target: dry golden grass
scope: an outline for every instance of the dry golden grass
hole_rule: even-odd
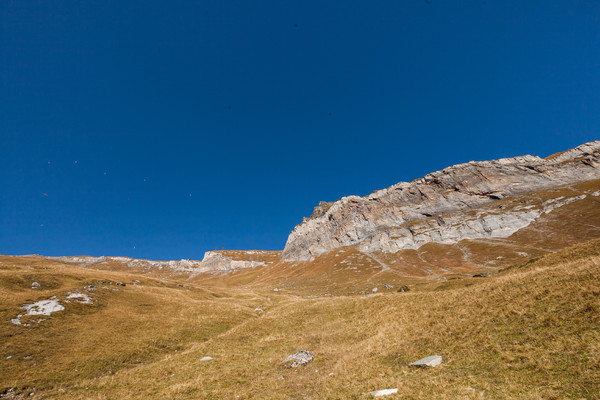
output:
[[[291,292],[187,288],[158,279],[147,279],[139,286],[128,285],[137,275],[81,269],[57,264],[35,266],[13,258],[0,260],[0,338],[0,391],[11,387],[22,393],[34,392],[33,398],[72,399],[364,399],[371,390],[398,387],[399,394],[388,398],[496,399],[598,399],[600,393],[600,241],[594,241],[515,266],[489,278],[466,278],[422,284],[410,292],[305,299]],[[9,323],[22,303],[63,294],[101,278],[129,283],[124,289],[99,292],[95,306],[67,305],[67,309],[32,327],[16,326]],[[306,367],[286,370],[281,363],[288,354],[304,348],[315,353],[315,361]],[[408,368],[408,363],[431,354],[443,355],[443,365],[425,370]],[[29,289],[32,278],[48,287],[41,292]],[[215,357],[212,361],[200,362],[202,356]],[[265,313],[253,311],[260,304]]]
[[[553,154],[544,158],[546,160],[551,160],[565,153],[569,150],[565,150],[567,151],[563,151],[556,153]]]
[[[100,377],[155,360],[197,342],[202,342],[235,326],[253,314],[247,303],[255,300],[246,294],[236,294],[235,300],[230,299],[232,294],[184,286],[173,282],[125,273],[93,270],[30,258],[2,257],[0,267],[0,317],[1,357],[0,380],[1,386],[46,388],[59,387],[80,380]],[[67,309],[56,313],[42,322],[31,326],[20,326],[10,323],[10,319],[23,312],[19,307],[23,304],[50,298],[56,295]],[[95,303],[88,305],[63,302],[69,292],[83,289],[87,284],[100,287],[90,293]],[[127,283],[126,287],[104,283],[98,281],[118,281]],[[138,286],[130,285],[135,278],[143,281]],[[31,289],[34,281],[41,284],[41,289]]]

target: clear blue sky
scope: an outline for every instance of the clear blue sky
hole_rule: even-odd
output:
[[[117,255],[156,259],[202,258],[204,251],[215,249],[282,249],[290,231],[321,200],[334,200],[351,193],[360,195],[461,162],[525,154],[545,156],[600,137],[600,1],[541,1],[455,0],[389,1],[152,1],[86,1],[8,0],[0,2],[0,254]]]

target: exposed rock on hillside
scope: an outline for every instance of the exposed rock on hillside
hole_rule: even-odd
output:
[[[301,350],[289,356],[284,360],[284,364],[289,368],[294,368],[306,365],[312,361],[314,357],[312,353],[306,350]]]
[[[103,256],[99,257],[85,256],[65,256],[61,257],[47,257],[47,258],[80,265],[82,267],[101,267],[107,264],[122,264],[130,268],[140,268],[144,270],[166,270],[176,272],[191,272],[195,271],[202,266],[201,261],[184,259],[180,260],[164,261],[158,261],[142,259],[137,259],[126,257],[111,257]]]
[[[402,182],[364,197],[349,196],[332,203],[321,202],[312,215],[296,227],[289,237],[282,258],[288,261],[306,261],[340,247],[354,245],[364,252],[382,251],[391,252],[407,249],[416,249],[427,243],[453,244],[465,239],[494,238],[507,237],[527,226],[542,215],[571,202],[583,199],[585,195],[574,197],[556,197],[537,205],[519,204],[504,204],[496,208],[482,207],[491,202],[521,193],[537,191],[600,178],[600,141],[594,141],[544,159],[529,155],[482,162],[470,162],[449,167],[408,183]]]
[[[206,252],[202,261],[184,259],[180,260],[160,261],[141,259],[137,259],[126,257],[105,257],[80,256],[46,257],[52,259],[72,264],[76,264],[82,267],[100,268],[102,269],[110,265],[131,268],[139,268],[146,272],[155,271],[162,271],[196,275],[202,273],[209,273],[228,272],[250,268],[254,268],[267,265],[275,261],[278,261],[280,252],[255,250],[249,250],[245,251],[210,251]]]
[[[442,356],[434,355],[433,356],[429,356],[409,364],[410,366],[423,367],[434,367],[440,365],[442,362]]]
[[[205,254],[201,264],[201,270],[198,272],[209,271],[213,272],[220,271],[232,271],[240,269],[253,268],[266,265],[264,261],[234,259],[231,255],[228,255],[223,252],[213,251],[207,251]],[[253,254],[253,252],[259,253],[259,251],[246,251],[245,254]]]

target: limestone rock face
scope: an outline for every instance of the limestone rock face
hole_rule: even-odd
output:
[[[204,270],[211,271],[230,271],[248,268],[253,268],[266,265],[264,261],[240,260],[236,260],[220,252],[212,251],[206,251],[201,266]]]
[[[284,261],[308,261],[319,255],[344,246],[355,245],[363,252],[381,251],[390,252],[406,249],[415,249],[429,242],[452,244],[464,239],[507,237],[528,225],[542,215],[579,198],[557,198],[544,202],[540,208],[525,205],[502,208],[481,207],[491,202],[521,193],[548,189],[554,187],[600,178],[600,141],[594,141],[545,159],[530,155],[479,162],[474,161],[449,167],[410,182],[402,182],[364,197],[349,196],[332,203],[321,202],[311,216],[295,227],[288,238],[282,257]]]

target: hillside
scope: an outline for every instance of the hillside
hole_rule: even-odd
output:
[[[0,391],[6,398],[99,399],[141,399],[146,398],[213,399],[334,399],[369,398],[369,391],[385,388],[399,388],[397,398],[496,398],[500,399],[593,398],[600,397],[600,289],[600,241],[596,240],[516,265],[488,278],[461,278],[437,282],[429,280],[412,286],[409,293],[393,291],[366,296],[332,296],[309,300],[291,291],[208,288],[125,272],[88,269],[45,259],[2,257],[0,267],[0,338]],[[66,308],[36,322],[38,316],[21,317],[22,326],[10,322],[22,312],[21,305],[54,297]],[[287,369],[282,366],[283,358],[301,348],[314,352],[315,360],[306,367]],[[425,370],[409,368],[408,363],[434,353],[444,357],[442,366]],[[92,303],[65,302],[72,293],[88,294]],[[207,355],[214,359],[201,361]]]
[[[87,268],[141,272],[155,277],[185,279],[211,286],[274,289],[291,289],[315,296],[330,294],[363,294],[373,290],[389,290],[388,286],[403,286],[423,279],[444,280],[462,276],[494,274],[506,266],[546,254],[570,245],[600,237],[600,140],[543,158],[528,155],[489,161],[473,162],[452,166],[407,183],[402,182],[364,197],[350,196],[334,202],[321,202],[314,212],[293,230],[283,251],[241,250],[207,251],[203,260],[157,261],[132,259],[124,257],[60,257],[55,260]]]
[[[399,389],[391,398],[600,399],[600,144],[599,140],[544,158],[529,156],[456,165],[408,183],[401,183],[364,197],[352,196],[333,202],[323,202],[290,234],[284,251],[226,250],[205,252],[203,260],[158,261],[120,257],[62,256],[0,256],[0,399],[145,399],[150,398],[205,399],[367,399],[371,391],[389,388]],[[283,359],[299,350],[310,350],[315,358],[308,366],[288,369]],[[416,369],[408,364],[429,355],[442,355],[444,362],[436,368]]]

